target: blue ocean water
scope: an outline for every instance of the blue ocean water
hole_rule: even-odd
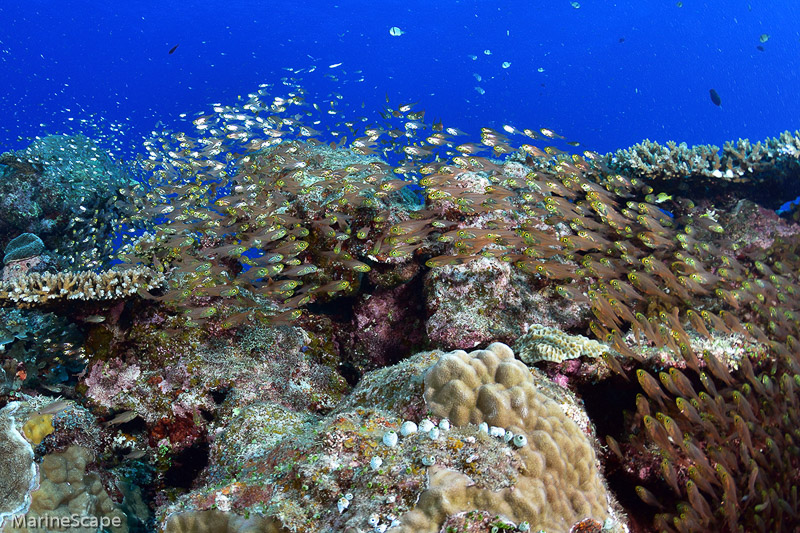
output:
[[[140,149],[141,139],[159,124],[180,128],[180,115],[207,111],[213,102],[232,103],[264,83],[280,85],[282,77],[297,77],[318,101],[333,100],[344,115],[376,117],[387,96],[394,104],[416,102],[427,111],[426,119],[438,118],[477,137],[481,126],[549,127],[588,148],[604,153],[646,139],[718,144],[741,137],[759,140],[799,126],[800,102],[797,95],[800,49],[799,2],[712,0],[613,2],[593,0],[487,2],[483,1],[283,2],[236,0],[225,2],[150,1],[120,2],[31,0],[0,3],[0,146],[4,150],[24,147],[33,136],[49,133],[106,131],[117,137],[115,149],[128,156]],[[715,106],[708,94],[713,87],[721,97],[721,106]],[[402,35],[390,35],[391,27],[400,28]]]

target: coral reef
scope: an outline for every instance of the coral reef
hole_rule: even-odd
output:
[[[85,136],[60,136],[54,135],[38,139],[25,149],[0,155],[0,246],[4,246],[13,238],[24,233],[35,233],[58,258],[62,268],[79,265],[84,269],[107,267],[113,247],[114,234],[119,231],[122,217],[130,208],[122,192],[134,182],[126,168],[113,161],[107,153]]]
[[[311,126],[318,110],[304,102],[300,89],[287,98],[255,92],[240,106],[220,106],[193,121],[197,132],[159,132],[146,142],[135,185],[84,140],[51,137],[0,161],[7,192],[19,206],[0,215],[1,244],[27,231],[34,249],[9,258],[0,287],[0,401],[15,410],[8,453],[29,454],[44,467],[37,480],[55,484],[64,471],[75,478],[76,490],[41,507],[42,512],[99,501],[108,513],[124,513],[130,528],[184,530],[388,531],[503,530],[591,531],[628,528],[613,501],[623,502],[632,530],[789,531],[798,516],[800,328],[800,226],[770,211],[797,187],[798,136],[786,135],[760,144],[730,143],[724,148],[641,145],[612,156],[567,154],[553,130],[482,129],[480,142],[458,142],[459,131],[425,119],[408,104],[390,111],[381,126],[346,126],[364,135],[325,146]],[[21,510],[30,491],[27,454],[20,474],[3,467],[16,488],[1,511]],[[488,350],[440,352],[488,345]]]
[[[551,388],[535,382],[544,378],[530,373],[505,344],[493,344],[489,349],[472,352],[422,352],[397,364],[367,373],[356,390],[324,418],[300,416],[274,404],[257,402],[239,410],[214,441],[206,484],[161,511],[167,531],[206,530],[218,523],[233,531],[246,531],[258,524],[262,531],[361,530],[384,524],[396,531],[438,531],[449,517],[478,508],[505,521],[564,532],[588,515],[604,521],[613,505],[603,485],[590,441],[562,409],[560,396],[549,396]],[[485,422],[504,424],[517,435],[516,440],[492,437],[478,425]],[[449,396],[457,380],[471,395]],[[609,524],[619,524],[616,514]]]
[[[17,391],[24,387],[30,389],[45,386],[55,390],[66,385],[73,385],[77,382],[74,376],[86,367],[86,357],[81,347],[86,338],[77,325],[66,318],[53,313],[45,313],[32,309],[16,309],[0,308],[0,365],[6,376],[5,383],[0,383],[0,389],[4,389],[8,392]]]

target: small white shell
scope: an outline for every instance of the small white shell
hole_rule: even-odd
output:
[[[426,433],[430,431],[434,426],[434,424],[428,419],[424,419],[420,422],[419,427],[419,431]]]
[[[389,447],[393,447],[397,444],[398,440],[398,434],[394,431],[390,431],[385,433],[382,440],[383,444]]]
[[[521,434],[518,434],[514,436],[513,441],[513,445],[519,448],[523,447],[527,445],[527,439],[525,435]]]
[[[384,524],[375,525],[373,531],[376,533],[383,533],[388,529],[388,525],[384,523]]]
[[[507,431],[503,428],[495,426],[493,426],[489,428],[489,432],[488,432],[490,436],[499,438],[503,438],[506,432]]]
[[[418,429],[417,424],[412,421],[404,421],[400,428],[400,435],[404,437],[416,433]]]
[[[352,493],[346,493],[344,497],[349,501],[352,501],[354,497]]]
[[[506,431],[505,436],[504,434],[503,440],[507,443],[509,443],[514,437],[514,433],[510,431]]]
[[[527,521],[523,521],[517,526],[517,530],[521,532],[527,532],[530,530],[530,526],[528,522]]]
[[[432,455],[427,455],[429,456],[423,456],[421,460],[422,464],[426,466],[432,466],[436,461],[436,457]]]
[[[448,431],[451,427],[451,425],[449,419],[445,418],[441,420],[440,421],[438,425],[439,429],[443,431]]]
[[[370,467],[374,470],[378,470],[381,466],[383,462],[381,458],[377,456],[376,456],[371,459],[370,463]]]
[[[338,500],[337,505],[338,510],[341,515],[349,506],[351,502],[346,498],[343,497]]]
[[[439,428],[435,427],[434,427],[429,430],[428,435],[431,440],[436,440],[440,437],[440,432]]]
[[[378,514],[374,513],[372,514],[371,514],[368,520],[368,524],[371,526],[375,526],[380,523],[380,518]]]
[[[481,422],[478,429],[479,432],[488,433],[489,429],[488,424],[485,422]]]

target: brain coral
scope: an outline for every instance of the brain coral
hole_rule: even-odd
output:
[[[458,350],[444,355],[425,375],[425,400],[435,415],[448,418],[455,426],[485,422],[526,436],[528,444],[517,450],[526,467],[514,487],[497,491],[491,491],[472,486],[467,477],[456,473],[432,472],[430,487],[421,495],[416,509],[404,516],[403,523],[418,531],[435,531],[447,515],[470,509],[490,509],[516,522],[529,521],[532,530],[568,531],[572,525],[587,517],[603,521],[608,515],[608,495],[595,465],[596,457],[590,442],[574,422],[567,417],[559,405],[537,389],[526,365],[514,359],[513,351],[504,344],[494,343],[486,349],[468,353]]]
[[[11,261],[15,261],[39,255],[44,251],[45,246],[41,239],[33,233],[23,233],[10,241],[6,247],[3,262],[7,264]]]

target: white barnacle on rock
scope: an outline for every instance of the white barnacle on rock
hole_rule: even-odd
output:
[[[513,432],[509,430],[508,429],[503,437],[504,442],[509,443],[514,437],[515,436]]]
[[[482,422],[479,424],[478,431],[480,432],[487,433],[487,435],[489,431],[489,427],[487,423],[486,422]]]
[[[427,455],[429,456],[423,456],[421,460],[422,464],[426,466],[432,466],[436,461],[436,457],[432,455]]]
[[[381,466],[383,462],[381,458],[376,456],[370,460],[370,467],[374,470],[378,470]]]
[[[445,418],[441,420],[440,421],[438,425],[439,429],[443,431],[448,431],[451,427],[451,425],[449,419]]]
[[[397,444],[398,440],[398,434],[394,431],[390,431],[385,433],[382,440],[383,444],[389,447],[393,447]]]
[[[406,437],[417,432],[418,429],[417,424],[412,421],[404,421],[400,428],[400,436]]]
[[[521,434],[516,434],[518,435],[515,435],[512,442],[515,447],[519,448],[523,447],[527,445],[527,439],[525,435]]]
[[[438,439],[440,435],[440,431],[438,427],[434,427],[430,429],[428,433],[428,437],[432,440],[436,440]]]
[[[426,433],[430,431],[434,426],[434,425],[429,419],[425,419],[420,422],[419,427],[419,431],[423,433]]]
[[[350,502],[347,498],[343,497],[338,500],[337,505],[338,510],[341,515],[349,506]]]
[[[489,429],[488,434],[493,437],[499,438],[503,438],[506,432],[507,431],[503,428],[495,426],[491,426]]]

